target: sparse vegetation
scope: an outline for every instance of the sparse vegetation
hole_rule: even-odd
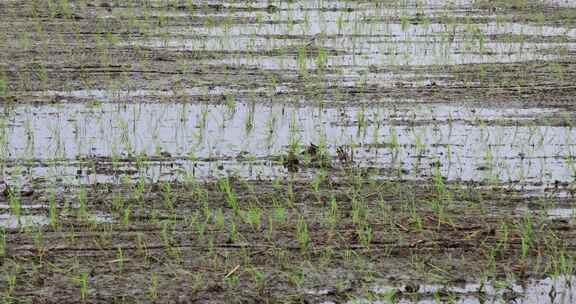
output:
[[[424,301],[440,303],[489,302],[569,303],[575,290],[575,161],[574,98],[576,91],[575,31],[576,9],[570,1],[518,0],[431,1],[409,0],[377,1],[240,1],[168,0],[146,1],[0,1],[0,275],[0,303],[417,303]]]

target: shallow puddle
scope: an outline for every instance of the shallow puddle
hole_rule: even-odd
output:
[[[283,3],[271,10],[247,12],[243,10],[234,10],[235,5],[225,6],[228,12],[210,11],[201,16],[207,19],[193,27],[188,26],[186,12],[154,9],[146,13],[172,20],[171,24],[164,27],[152,37],[136,38],[121,44],[125,46],[210,53],[203,62],[216,66],[224,64],[250,66],[266,69],[314,69],[324,66],[345,69],[341,73],[357,75],[355,69],[372,66],[410,66],[449,65],[479,63],[514,62],[555,59],[560,57],[542,52],[560,47],[574,50],[574,44],[569,42],[543,43],[529,42],[530,38],[553,37],[576,38],[576,29],[526,23],[500,21],[494,16],[478,15],[480,11],[471,7],[474,1],[451,2],[419,1],[376,6],[370,3],[352,3],[345,1],[313,1],[309,3],[287,4]],[[515,35],[523,39],[519,42],[512,39],[496,40],[501,35]],[[445,23],[450,18],[459,18],[453,23]],[[262,8],[259,2],[253,8]],[[210,18],[219,18],[217,23]],[[305,57],[300,55],[310,51]]]
[[[553,208],[547,210],[547,214],[549,218],[556,219],[574,219],[576,215],[576,209],[574,208]]]
[[[466,284],[461,286],[427,285],[420,285],[410,286],[408,291],[403,287],[380,286],[374,288],[373,292],[384,299],[376,300],[359,299],[346,302],[350,304],[370,304],[391,303],[383,298],[388,294],[388,299],[393,299],[393,295],[400,296],[391,302],[396,303],[407,303],[430,304],[448,301],[452,303],[466,304],[495,303],[507,303],[538,304],[542,303],[559,304],[573,303],[576,299],[576,288],[573,276],[561,276],[553,278],[549,277],[541,280],[532,279],[521,284],[507,281]],[[323,302],[327,304],[333,302]]]
[[[49,224],[50,220],[47,216],[37,215],[23,215],[19,217],[14,215],[6,214],[0,214],[0,228],[9,229],[14,229],[35,226],[44,226]]]
[[[357,107],[326,108],[234,103],[230,105],[168,104],[151,103],[122,105],[105,103],[92,106],[73,104],[37,106],[21,106],[6,110],[2,120],[3,147],[2,154],[7,167],[4,174],[18,174],[22,168],[30,168],[33,176],[77,179],[81,176],[87,182],[101,180],[115,170],[125,175],[142,175],[161,180],[164,174],[182,177],[185,173],[204,177],[234,174],[245,176],[273,176],[286,171],[275,157],[288,154],[291,150],[299,153],[311,144],[324,145],[337,166],[337,147],[347,147],[359,166],[400,169],[405,178],[422,178],[433,174],[432,164],[440,164],[440,173],[449,179],[551,183],[555,181],[572,181],[576,169],[572,157],[575,145],[576,131],[569,127],[531,125],[531,120],[557,114],[556,109],[504,109],[441,105]],[[509,126],[505,121],[528,121],[527,125]],[[134,167],[138,161],[145,165],[143,170]]]
[[[0,228],[9,229],[15,229],[31,227],[40,227],[49,225],[51,221],[49,217],[45,215],[21,215],[19,216],[11,214],[0,214]],[[95,212],[97,213],[89,214],[85,221],[98,224],[113,223],[114,219],[111,215],[100,212]],[[0,207],[0,211],[5,208]],[[23,207],[22,209],[31,209]]]

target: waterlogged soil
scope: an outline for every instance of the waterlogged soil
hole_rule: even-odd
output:
[[[422,102],[464,102],[571,107],[570,99],[575,89],[573,49],[576,32],[573,27],[576,10],[552,3],[516,8],[501,4],[495,14],[490,5],[475,5],[465,2],[454,5],[401,3],[379,6],[373,4],[342,1],[299,4],[281,3],[272,6],[257,2],[249,5],[224,2],[211,4],[169,5],[157,1],[144,6],[133,3],[124,6],[106,2],[96,5],[81,3],[49,6],[38,2],[23,3],[7,1],[1,4],[3,13],[0,67],[3,72],[3,102],[87,102],[82,96],[70,96],[64,92],[80,90],[102,90],[112,92],[138,91],[147,93],[113,101],[182,100],[187,102],[222,103],[229,95],[242,102],[251,99],[264,103],[301,102],[346,103],[377,103],[382,100],[410,99]],[[55,91],[38,97],[34,92]],[[173,92],[166,99],[161,92]],[[522,18],[533,14],[534,20]]]
[[[54,204],[54,211],[30,208],[25,210],[20,228],[9,227],[4,236],[7,244],[1,262],[2,272],[15,277],[16,285],[3,281],[1,286],[16,302],[71,303],[82,301],[80,277],[87,276],[86,301],[91,303],[132,302],[345,302],[363,298],[374,300],[394,299],[407,301],[465,299],[471,303],[484,300],[506,301],[532,295],[529,301],[565,298],[572,290],[570,277],[556,277],[558,295],[554,294],[545,276],[563,272],[560,258],[573,254],[576,242],[571,215],[546,212],[558,200],[538,198],[526,199],[521,192],[493,185],[482,191],[479,184],[398,181],[382,183],[369,171],[343,169],[332,174],[354,176],[340,180],[318,177],[316,187],[307,180],[288,179],[252,181],[230,178],[225,188],[223,180],[216,182],[167,183],[135,186],[100,184],[84,188],[78,196],[74,190],[56,196],[36,195],[33,201],[46,205]],[[523,233],[533,233],[527,253],[522,251]],[[41,224],[27,222],[33,217],[46,219]],[[565,198],[562,203],[574,206],[573,198]],[[434,206],[440,200],[444,209],[439,213]],[[73,206],[70,202],[83,200],[85,206]],[[236,207],[231,208],[230,193],[235,197]],[[540,288],[546,293],[534,295],[534,288]],[[93,214],[109,214],[106,220]],[[308,229],[305,238],[300,229]]]
[[[220,177],[230,175],[242,176],[250,179],[279,176],[295,172],[304,177],[314,173],[319,164],[340,168],[342,161],[349,161],[362,168],[382,168],[382,178],[422,179],[430,177],[432,169],[438,165],[441,175],[450,180],[495,181],[512,182],[517,186],[540,184],[543,188],[554,184],[572,182],[575,172],[572,150],[576,144],[571,112],[565,109],[549,108],[513,108],[501,109],[493,107],[456,106],[445,104],[408,104],[373,107],[334,107],[287,105],[236,104],[215,106],[175,103],[112,104],[104,103],[87,106],[82,104],[56,105],[22,105],[11,107],[1,116],[5,125],[5,140],[11,144],[0,154],[5,158],[6,180],[13,183],[25,184],[27,178],[37,182],[57,179],[62,184],[114,182],[120,174],[133,180],[144,174],[148,181],[169,180],[183,180],[189,175],[198,178]]]
[[[0,299],[7,303],[360,303],[506,302],[525,303],[573,303],[574,283],[575,175],[576,9],[571,1],[433,1],[247,1],[1,1],[0,8]]]

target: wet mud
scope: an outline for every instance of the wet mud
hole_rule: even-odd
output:
[[[575,179],[576,8],[571,1],[339,1],[0,1],[0,300],[10,303],[573,303],[575,258]]]

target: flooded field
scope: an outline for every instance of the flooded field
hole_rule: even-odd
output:
[[[576,4],[567,0],[403,0],[381,1],[320,0],[294,1],[163,0],[97,1],[22,1],[0,0],[0,303],[552,303],[576,302],[576,183]]]

